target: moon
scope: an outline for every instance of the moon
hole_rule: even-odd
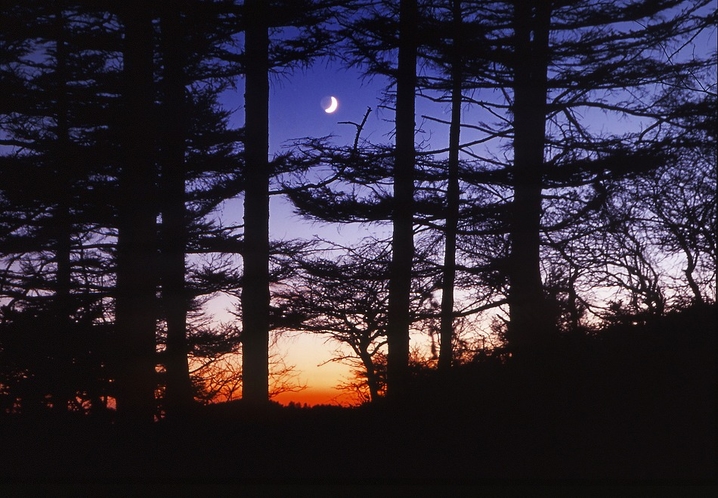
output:
[[[337,110],[338,106],[338,100],[334,96],[330,96],[330,97],[322,99],[322,106],[324,109],[325,113],[331,114]]]

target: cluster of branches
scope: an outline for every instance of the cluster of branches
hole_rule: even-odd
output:
[[[405,396],[411,373],[411,332],[426,332],[440,344],[433,355],[442,370],[464,359],[471,343],[457,333],[464,323],[494,314],[508,325],[492,328],[515,357],[539,354],[564,333],[581,333],[603,321],[647,320],[673,306],[715,301],[716,111],[715,53],[696,56],[695,41],[709,36],[716,20],[709,1],[487,0],[460,1],[198,0],[107,2],[59,0],[48,2],[5,2],[0,33],[0,277],[0,391],[3,412],[68,411],[102,412],[113,404],[125,421],[150,421],[161,413],[182,414],[199,399],[233,398],[240,386],[245,401],[261,404],[279,390],[293,389],[286,365],[271,369],[271,331],[286,329],[325,334],[348,347],[348,356],[359,361],[370,398]],[[308,137],[271,159],[268,142],[270,77],[334,54],[345,65],[387,82],[384,106],[395,114],[392,143],[368,143],[362,136],[370,111],[357,122],[354,144],[339,147],[328,138]],[[286,194],[302,216],[327,223],[374,223],[391,229],[387,239],[358,242],[355,247],[327,247],[314,241],[270,242],[269,199],[272,193]],[[221,326],[204,316],[207,300],[221,291],[239,298],[238,323]],[[244,80],[244,128],[233,129],[218,97]],[[426,124],[446,131],[446,146],[417,142],[417,97],[438,112],[421,116]],[[216,208],[236,197],[244,198],[244,223],[224,224]]]

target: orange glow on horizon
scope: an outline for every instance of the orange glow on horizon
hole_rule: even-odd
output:
[[[346,400],[347,396],[339,390],[332,388],[314,388],[310,387],[304,390],[296,392],[288,392],[280,394],[271,399],[284,405],[287,405],[292,402],[302,405],[314,406],[317,405],[346,405],[350,404]]]

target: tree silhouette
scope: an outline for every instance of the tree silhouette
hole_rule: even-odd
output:
[[[340,348],[332,361],[343,362],[356,367],[368,392],[368,401],[375,401],[385,395],[386,381],[386,355],[389,300],[389,288],[390,242],[370,238],[351,248],[331,247],[325,252],[343,251],[347,255],[336,257],[300,257],[295,259],[296,274],[286,280],[273,296],[276,309],[277,325],[282,328],[327,335],[332,341],[348,347],[351,353],[347,353]],[[433,275],[425,276],[413,274],[409,309],[411,325],[421,328],[423,323],[435,317],[437,303],[433,300]]]
[[[514,160],[512,173],[513,199],[509,223],[510,227],[511,250],[509,267],[511,319],[508,334],[509,341],[519,349],[532,349],[542,342],[551,329],[544,302],[539,263],[542,169],[544,158],[544,143],[547,109],[547,75],[549,60],[549,37],[551,13],[551,5],[545,2],[513,2],[513,91]]]
[[[185,253],[187,248],[185,193],[185,144],[187,132],[185,93],[185,43],[183,36],[181,13],[179,9],[180,2],[165,7],[160,22],[162,40],[161,47],[163,62],[162,83],[164,100],[162,108],[163,136],[160,180],[162,220],[160,230],[162,303],[167,325],[166,367],[167,373],[166,402],[169,412],[186,409],[193,399],[187,355],[187,297],[185,287]]]
[[[118,415],[130,422],[151,422],[156,412],[155,389],[155,326],[158,313],[156,297],[157,281],[156,270],[157,266],[156,185],[157,180],[154,158],[155,128],[156,118],[154,110],[154,49],[152,15],[148,2],[131,2],[124,7],[121,14],[125,34],[123,48],[123,73],[122,166],[119,180],[120,202],[118,209],[117,276],[115,319],[118,341]]]
[[[388,254],[380,252],[376,243],[358,249],[343,261],[319,259],[300,262],[301,277],[290,280],[288,288],[276,295],[282,319],[280,323],[287,328],[325,334],[333,340],[349,347],[353,354],[350,358],[356,358],[360,360],[371,400],[376,400],[384,390],[385,379],[375,363],[375,359],[387,343],[388,286],[387,281]],[[347,361],[347,356],[335,357],[335,361]]]
[[[415,161],[414,133],[418,23],[418,8],[416,0],[401,0],[399,14],[399,39],[396,87],[396,134],[392,214],[392,259],[389,269],[389,304],[387,322],[388,351],[387,360],[387,396],[396,399],[404,395],[408,376],[410,316],[409,306],[414,248],[413,238]]]
[[[111,215],[105,203],[114,197],[102,174],[114,152],[102,144],[103,128],[108,118],[108,98],[96,95],[100,87],[111,93],[116,74],[106,65],[112,57],[112,32],[96,34],[91,30],[100,17],[77,6],[9,4],[2,44],[4,54],[2,80],[8,98],[0,110],[2,117],[2,219],[1,252],[6,266],[2,273],[3,322],[9,335],[5,339],[7,359],[19,372],[28,371],[40,398],[46,398],[56,411],[85,410],[101,411],[105,408],[99,392],[107,389],[107,361],[105,344],[107,329],[99,326],[107,303],[109,283],[99,269],[108,262],[101,227],[108,223]],[[20,352],[25,348],[30,352],[32,341],[46,343],[49,349],[35,358]],[[31,401],[23,399],[18,401],[21,411]],[[35,360],[44,356],[47,365],[42,367]],[[26,333],[32,327],[39,335]],[[17,351],[23,359],[11,357]]]
[[[267,401],[268,385],[269,281],[269,188],[268,137],[269,129],[268,116],[269,94],[269,12],[267,4],[259,0],[248,0],[245,5],[247,18],[246,26],[246,54],[245,120],[246,142],[245,146],[246,168],[246,185],[244,207],[244,245],[243,257],[244,271],[242,296],[243,318],[243,398],[254,403]]]
[[[442,92],[442,96],[434,97],[424,91],[423,96],[436,102],[447,102],[450,107],[448,154],[445,173],[440,175],[439,181],[446,181],[445,198],[442,203],[445,211],[443,232],[444,242],[440,336],[439,369],[446,370],[451,367],[455,314],[454,310],[457,267],[457,244],[461,206],[461,151],[462,107],[465,103],[464,92],[471,84],[469,75],[475,72],[475,68],[469,69],[469,65],[477,63],[475,54],[483,49],[483,30],[479,21],[471,16],[471,7],[458,0],[453,0],[435,7],[434,22],[424,39],[424,56],[436,70],[435,76],[422,78],[425,88]]]
[[[410,319],[409,304],[413,258],[414,189],[416,152],[414,142],[415,102],[419,12],[417,1],[403,0],[396,5],[391,2],[381,2],[368,9],[350,9],[342,34],[346,37],[350,63],[366,67],[366,73],[390,76],[396,87],[396,139],[394,149],[379,148],[368,154],[358,148],[362,126],[358,124],[357,139],[353,148],[348,148],[337,154],[328,150],[324,142],[313,140],[304,146],[314,158],[307,162],[311,165],[323,160],[340,168],[340,174],[320,183],[312,194],[305,189],[295,190],[290,196],[300,210],[315,215],[322,213],[335,219],[377,220],[390,218],[392,225],[392,261],[389,268],[388,373],[389,396],[401,396],[408,378],[409,338]],[[368,187],[370,192],[367,199],[360,198],[366,193],[332,192],[328,185],[340,178]],[[382,188],[372,194],[371,178],[378,180],[389,175],[393,193],[385,195]],[[397,65],[393,66],[387,54],[397,51]],[[340,211],[330,214],[331,209],[338,207]],[[392,19],[393,15],[398,15],[398,22]]]
[[[118,187],[121,121],[120,76],[119,70],[121,25],[113,12],[78,5],[31,5],[17,11],[19,27],[26,20],[31,31],[11,30],[5,38],[7,47],[21,47],[3,67],[6,82],[13,81],[12,94],[29,105],[23,110],[15,104],[3,110],[4,144],[17,152],[3,155],[3,217],[7,232],[3,231],[3,256],[10,266],[3,274],[3,295],[14,295],[5,315],[8,320],[19,320],[16,312],[30,305],[37,308],[27,316],[36,316],[42,307],[55,316],[55,327],[37,327],[47,332],[46,343],[57,343],[55,357],[66,355],[66,367],[57,367],[60,372],[79,370],[81,357],[99,366],[81,365],[85,372],[96,377],[98,384],[91,389],[83,387],[77,375],[62,382],[57,374],[53,381],[68,392],[63,395],[73,406],[77,399],[95,398],[92,404],[102,411],[107,395],[115,396],[117,358],[113,355],[126,341],[116,337],[113,348],[106,344],[113,319],[111,301],[115,283],[115,241],[119,204]],[[197,253],[206,250],[210,238],[220,238],[212,224],[203,221],[221,201],[238,193],[242,187],[241,168],[234,148],[241,135],[227,127],[227,112],[217,109],[217,95],[232,67],[214,67],[210,49],[215,49],[220,35],[207,29],[215,13],[195,9],[193,32],[183,36],[196,53],[188,60],[177,61],[184,75],[172,83],[181,90],[180,103],[168,101],[159,68],[153,63],[153,88],[160,102],[157,116],[163,130],[152,144],[153,176],[163,162],[163,174],[154,188],[167,193],[167,180],[173,173],[175,193],[160,196],[161,201],[141,208],[153,209],[153,217],[164,211],[160,252],[164,281],[157,282],[165,292],[170,254],[179,255],[180,263],[168,274],[190,282],[180,303],[180,313],[192,306],[193,297],[215,291],[204,284],[211,279],[209,271],[183,266],[187,244]],[[39,301],[54,302],[53,286],[26,281],[31,272],[55,281],[57,261],[65,290],[65,319]],[[175,233],[183,233],[184,242],[167,234],[167,222],[172,216],[168,203],[181,215],[173,217]],[[63,153],[59,152],[53,122],[64,123]],[[22,297],[35,292],[32,287],[48,289],[41,300]],[[25,178],[28,166],[44,179],[40,189],[36,178]],[[51,403],[59,411],[65,410],[68,402],[57,399]],[[183,119],[159,119],[174,112],[176,105]],[[177,348],[181,364],[187,353],[185,348]],[[32,116],[41,109],[48,116],[42,120]],[[190,77],[194,81],[185,98],[185,85]],[[173,328],[184,327],[184,320],[174,320]],[[24,212],[37,221],[20,221]],[[166,365],[166,355],[152,360]],[[164,318],[165,305],[154,318]],[[187,195],[176,193],[183,190],[187,179]],[[152,368],[153,383],[160,381]],[[26,261],[24,268],[11,261]],[[64,221],[53,221],[62,212]],[[161,145],[174,139],[174,146]],[[64,240],[62,247],[51,240]],[[158,49],[153,35],[153,53]],[[55,119],[59,112],[67,118]],[[63,71],[56,70],[62,60]]]
[[[679,100],[675,97],[681,93],[674,92],[670,101],[673,112],[681,117],[674,120],[675,127],[672,131],[675,138],[669,147],[669,161],[651,174],[625,186],[637,203],[645,206],[647,218],[646,236],[651,243],[669,254],[675,254],[685,261],[682,271],[688,289],[689,301],[700,304],[711,300],[711,294],[715,296],[715,288],[710,292],[711,282],[715,283],[715,269],[717,264],[715,232],[710,228],[716,217],[716,169],[711,166],[716,144],[715,128],[717,107],[715,95],[700,92],[704,97],[697,100]]]
[[[245,50],[244,56],[245,74],[245,147],[246,177],[244,208],[244,238],[243,261],[244,270],[242,298],[244,372],[243,377],[243,397],[252,404],[267,402],[268,384],[268,346],[270,322],[269,227],[269,186],[272,173],[281,174],[281,161],[269,162],[268,122],[269,80],[270,71],[288,70],[299,64],[307,64],[326,49],[331,40],[330,32],[322,26],[328,19],[331,2],[309,0],[302,2],[283,2],[272,4],[256,0],[244,2]],[[302,36],[298,38],[285,37],[281,40],[269,39],[269,28],[280,30],[289,26],[298,28]]]

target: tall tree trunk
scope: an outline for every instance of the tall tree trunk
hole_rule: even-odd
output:
[[[514,64],[514,163],[513,168],[514,198],[511,208],[510,231],[511,252],[510,257],[510,292],[509,296],[510,318],[508,333],[509,344],[515,352],[534,350],[544,343],[551,329],[551,320],[546,311],[540,272],[540,228],[542,201],[542,174],[544,155],[550,15],[550,2],[536,1],[518,1],[514,2],[515,59]]]
[[[409,308],[414,248],[413,233],[413,209],[415,149],[414,145],[417,32],[418,12],[416,0],[400,0],[400,40],[398,59],[396,109],[396,137],[394,179],[392,258],[389,270],[390,274],[387,334],[388,343],[387,388],[387,397],[395,400],[406,395],[408,378],[409,336],[411,321]]]
[[[117,402],[118,416],[126,423],[150,423],[156,411],[155,391],[156,383],[155,363],[156,289],[155,266],[157,262],[155,189],[154,134],[153,106],[154,102],[153,71],[153,27],[148,2],[139,0],[123,6],[123,18],[125,26],[124,55],[124,85],[123,162],[119,181],[116,302],[115,309],[115,324],[118,341],[119,362],[117,376]]]
[[[187,219],[185,201],[185,140],[187,127],[186,123],[184,49],[180,10],[184,2],[177,0],[167,5],[161,19],[163,71],[163,130],[161,174],[161,205],[162,221],[160,233],[162,301],[167,326],[166,361],[166,408],[169,416],[185,413],[194,402],[187,355],[188,351],[186,319],[189,302],[185,287],[185,269]]]
[[[460,52],[462,44],[460,38],[462,17],[460,0],[453,0],[453,18],[454,34],[452,50],[451,75],[451,119],[449,137],[449,148],[445,232],[445,247],[443,271],[440,330],[440,343],[438,367],[442,372],[450,369],[452,362],[452,345],[454,321],[454,290],[456,270],[456,245],[460,195],[459,184],[459,156],[463,73],[462,68],[462,60]]]
[[[269,177],[268,164],[269,134],[268,109],[269,91],[268,74],[269,70],[268,51],[269,43],[268,32],[267,6],[265,0],[247,0],[245,4],[246,26],[245,38],[246,70],[245,105],[245,135],[246,181],[244,207],[244,251],[243,255],[244,277],[241,297],[243,329],[242,335],[243,353],[243,398],[250,403],[261,404],[268,402],[269,380],[269,273],[268,269],[269,251]]]

